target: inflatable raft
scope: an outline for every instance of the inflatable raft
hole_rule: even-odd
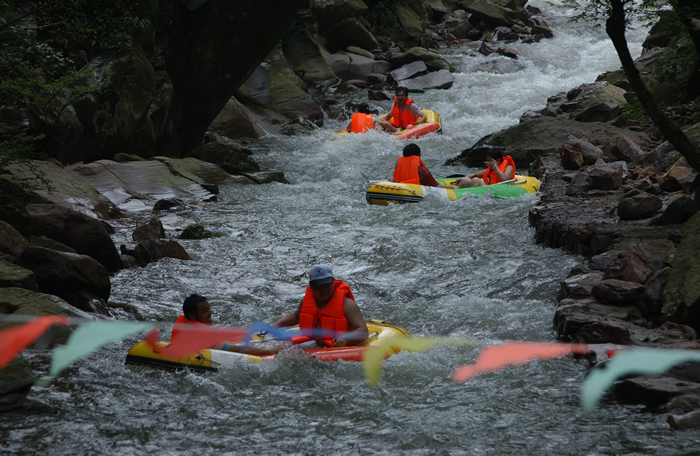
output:
[[[403,130],[393,136],[397,139],[413,139],[418,138],[432,132],[441,132],[441,123],[439,115],[435,111],[429,110],[421,110],[425,115],[427,119],[425,123],[415,126],[412,128]],[[336,133],[344,137],[350,133],[344,129]]]
[[[127,354],[125,364],[130,365],[154,367],[173,371],[184,369],[196,371],[216,371],[220,368],[230,366],[267,361],[274,359],[274,355],[263,357],[213,349],[202,350],[187,357],[178,358],[166,357],[156,351],[144,341],[133,346]],[[368,320],[367,324],[370,337],[360,344],[350,347],[334,347],[305,349],[304,353],[309,357],[323,361],[361,361],[363,352],[389,338],[408,338],[412,337],[410,333],[404,329],[390,325],[380,320]],[[388,357],[399,352],[401,348],[392,346],[385,356]],[[159,347],[166,347],[168,342],[157,342]]]
[[[449,189],[434,187],[428,187],[415,184],[408,184],[385,181],[376,182],[367,190],[366,197],[368,203],[376,205],[387,205],[391,203],[411,203],[420,202],[425,196],[433,196],[452,200],[456,200],[468,195],[489,195],[499,198],[517,197],[538,192],[540,183],[535,177],[516,175],[514,181],[507,183],[502,183],[486,186],[458,189]],[[455,177],[435,179],[443,184],[455,185]]]

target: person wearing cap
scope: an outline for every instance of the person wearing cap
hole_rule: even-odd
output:
[[[513,179],[515,175],[515,165],[511,156],[507,155],[504,157],[502,151],[495,147],[489,147],[486,153],[486,158],[484,163],[487,167],[485,170],[466,176],[455,181],[459,188],[463,188],[495,184]]]
[[[393,132],[398,132],[399,130],[388,121],[382,117],[375,117],[373,116],[367,103],[362,103],[357,106],[357,111],[352,117],[350,122],[344,130],[350,133],[364,133],[376,127],[381,131],[387,130]]]
[[[314,339],[318,345],[340,347],[348,345],[354,345],[367,339],[369,334],[365,320],[348,285],[341,280],[335,280],[331,267],[324,264],[318,264],[311,267],[309,271],[309,284],[299,308],[277,321],[274,326],[290,326],[299,325],[301,334],[293,338],[291,342],[300,343]]]
[[[422,161],[420,157],[421,151],[419,146],[415,144],[409,144],[403,148],[403,156],[398,158],[397,164],[393,176],[393,182],[416,184],[424,186],[455,189],[456,186],[438,183]]]
[[[187,330],[187,325],[204,327],[212,325],[212,313],[210,305],[206,297],[196,294],[191,294],[183,303],[183,315],[179,316],[173,327],[171,335],[171,344],[183,332]],[[235,345],[225,342],[212,347],[216,349],[259,356],[265,356],[275,354],[279,352],[281,348],[277,347],[264,348],[258,347]]]

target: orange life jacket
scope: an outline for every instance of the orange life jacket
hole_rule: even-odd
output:
[[[487,168],[483,176],[483,180],[486,185],[490,185],[495,184],[501,182],[499,176],[489,168]],[[511,179],[515,177],[515,165],[511,156],[508,155],[503,158],[503,161],[497,166],[501,172],[505,172],[506,167],[511,166],[513,170],[513,175]]]
[[[184,330],[177,325],[188,324],[200,325],[205,327],[209,325],[203,323],[195,321],[190,320],[184,315],[180,315],[176,321],[172,331],[171,338],[171,343],[174,342],[176,336]]]
[[[307,335],[296,336],[292,338],[292,342],[297,343],[305,342],[314,338],[318,343],[320,342],[327,346],[332,346],[334,337],[347,333],[349,329],[347,318],[345,317],[344,306],[345,297],[348,296],[354,300],[354,297],[348,285],[340,280],[334,280],[335,286],[335,291],[328,303],[322,309],[318,309],[315,299],[309,285],[307,287],[300,311],[299,318],[299,322],[300,330],[307,333],[320,330],[320,334],[312,334],[313,338]]]
[[[374,125],[371,114],[357,113],[352,115],[351,126],[351,133],[365,133],[370,130],[375,128]]]
[[[398,162],[394,172],[393,181],[396,182],[414,184],[420,184],[420,180],[418,172],[418,167],[426,167],[419,156],[415,155],[407,157],[402,156],[398,158]]]
[[[403,111],[400,111],[398,105],[396,98],[392,107],[391,116],[392,117],[390,122],[392,125],[401,129],[405,129],[409,125],[415,125],[416,117],[412,114],[411,109],[411,104],[415,103],[411,99],[407,98]]]

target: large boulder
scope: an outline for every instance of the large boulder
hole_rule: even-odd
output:
[[[518,10],[509,8],[514,5],[510,3],[506,5],[498,4],[505,2],[501,2],[486,0],[476,0],[467,5],[465,9],[469,13],[476,19],[483,21],[493,27],[502,26],[509,26],[516,24],[523,26],[532,26],[536,25],[522,9]]]
[[[424,30],[419,15],[410,9],[402,6],[397,6],[395,12],[397,18],[401,26],[406,33],[415,39],[421,38]]]
[[[302,119],[312,121],[320,127],[323,123],[323,113],[306,91],[306,85],[289,67],[282,51],[282,46],[278,45],[254,71],[246,81],[238,89],[235,96],[238,100],[247,105],[251,103],[279,113],[291,119],[298,120]]]
[[[20,408],[30,404],[30,402],[26,397],[36,379],[31,373],[24,359],[20,357],[16,357],[6,366],[0,372],[0,413]]]
[[[401,81],[401,85],[412,91],[421,91],[429,89],[447,89],[451,88],[454,82],[454,78],[449,70],[444,69],[438,71],[429,73],[412,79]]]
[[[255,172],[260,170],[259,166],[252,157],[236,148],[222,144],[212,142],[200,146],[190,151],[187,155],[207,162],[216,164],[231,174],[239,174],[247,172]]]
[[[71,293],[79,291],[87,291],[105,300],[109,298],[111,287],[108,271],[99,263],[88,256],[56,251],[40,247],[27,247],[16,261],[17,265],[34,272],[40,291],[58,296],[67,300]]]
[[[297,11],[296,19],[289,28],[283,38],[281,43],[283,51],[290,69],[300,78],[307,83],[316,84],[335,78],[336,76],[324,58],[320,49],[321,45],[318,40],[318,27],[315,17],[307,10]]]
[[[483,146],[488,145],[502,149],[506,154],[511,155],[518,167],[528,166],[531,162],[539,156],[556,154],[570,135],[591,142],[596,139],[613,143],[620,135],[625,135],[638,143],[643,143],[642,136],[628,130],[621,129],[607,124],[596,122],[587,123],[552,117],[542,117],[528,120],[496,133],[482,138],[472,147],[464,150],[460,156],[448,160],[447,164],[464,164],[470,167],[479,167],[483,166],[486,150]]]
[[[354,54],[324,54],[324,57],[335,74],[341,79],[345,81],[356,79],[366,81],[369,75],[374,74],[386,74],[394,69],[394,65],[388,62],[381,60],[376,60]]]
[[[96,218],[107,220],[119,218],[124,215],[109,199],[102,195],[83,178],[70,171],[70,168],[62,168],[51,162],[45,161],[34,161],[31,168],[27,163],[17,163],[6,166],[2,178],[34,188],[34,192],[45,199],[65,207],[73,209]],[[41,180],[46,178],[50,188]],[[32,168],[37,170],[40,175],[35,174]]]
[[[455,71],[454,67],[446,60],[441,56],[424,48],[416,47],[412,47],[401,53],[393,54],[390,62],[398,66],[402,66],[413,62],[420,61],[424,62],[429,71],[436,71],[444,69],[453,72]]]
[[[117,206],[126,211],[135,211],[150,210],[155,202],[166,195],[189,200],[206,201],[214,199],[215,195],[206,189],[198,182],[173,173],[169,165],[158,160],[140,161],[121,163],[108,160],[101,160],[87,164],[71,166],[71,170],[80,175],[102,194],[106,196]],[[182,161],[194,161],[198,167],[211,168],[219,168],[214,165],[199,161],[193,158],[188,158]]]
[[[259,138],[264,136],[268,133],[277,133],[281,132],[281,127],[278,132],[272,131],[266,131],[262,128],[252,119],[253,113],[236,99],[235,97],[231,97],[225,106],[212,122],[209,129],[213,132],[231,139],[250,138]],[[281,124],[283,125],[290,120],[283,117],[283,122],[277,122],[276,126]]]
[[[700,214],[696,214],[684,224],[681,241],[671,263],[672,267],[664,293],[664,301],[662,311],[665,317],[693,327],[696,331],[700,331]]]
[[[120,258],[112,240],[104,225],[99,221],[78,212],[61,206],[50,204],[30,204],[25,207],[32,220],[32,234],[36,236],[46,236],[74,249],[80,254],[90,256],[110,272],[114,272],[118,270],[121,264]]]
[[[0,220],[0,254],[8,257],[11,259],[15,259],[20,255],[24,248],[28,246],[31,243],[11,225],[4,221]]]
[[[345,49],[349,46],[357,46],[364,49],[371,50],[378,47],[378,43],[375,37],[367,29],[358,18],[369,8],[362,0],[312,0],[310,4],[311,11],[318,20],[319,33],[325,37],[329,47],[333,50]]]
[[[38,291],[36,276],[31,270],[26,269],[4,260],[0,259],[0,287],[16,287],[34,291]]]
[[[33,316],[56,315],[89,319],[95,319],[95,317],[72,306],[57,296],[35,292],[21,288],[7,287],[9,288],[0,288],[0,313],[21,316]],[[67,326],[53,325],[28,348],[51,349],[57,345],[66,343],[71,331]],[[0,329],[18,325],[16,323],[10,323],[0,322]]]

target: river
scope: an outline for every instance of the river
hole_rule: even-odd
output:
[[[113,277],[111,301],[134,305],[146,320],[175,321],[184,298],[193,291],[207,296],[213,308],[215,325],[248,326],[257,321],[271,322],[295,308],[304,292],[308,267],[319,262],[327,263],[351,287],[366,318],[379,318],[409,330],[415,336],[470,338],[474,346],[440,346],[422,354],[400,353],[386,361],[383,380],[375,390],[366,383],[360,363],[324,363],[284,356],[272,362],[227,369],[209,375],[131,369],[124,365],[125,354],[138,337],[110,344],[88,358],[73,364],[47,387],[33,387],[29,397],[52,407],[29,414],[0,416],[0,451],[4,454],[399,454],[422,455],[445,454],[681,454],[696,450],[700,431],[673,432],[661,416],[605,399],[594,413],[585,414],[579,406],[580,386],[587,366],[568,358],[513,367],[456,385],[449,377],[454,368],[473,362],[483,346],[510,340],[555,341],[552,323],[559,283],[582,258],[536,245],[526,217],[537,197],[502,200],[474,196],[455,202],[428,199],[418,204],[383,207],[367,205],[364,195],[370,180],[389,178],[404,143],[376,132],[339,138],[332,134],[345,122],[328,120],[324,127],[296,137],[268,137],[254,155],[263,168],[283,170],[291,185],[223,186],[218,202],[181,211],[164,219],[166,226],[179,226],[196,221],[224,236],[207,240],[181,241],[194,261],[165,260],[142,268],[121,271]],[[411,95],[420,107],[435,109],[443,119],[445,133],[418,139],[424,160],[435,176],[475,170],[447,167],[443,163],[487,134],[517,123],[524,110],[543,108],[548,97],[594,80],[599,73],[619,68],[619,61],[603,30],[566,22],[573,12],[554,2],[531,2],[547,11],[545,17],[558,36],[535,44],[511,44],[522,53],[519,72],[496,74],[480,71],[478,66],[493,57],[467,56],[468,46],[448,50],[449,60],[458,68],[453,89]],[[137,214],[113,236],[117,245],[128,242],[131,231],[151,214]],[[646,30],[639,28],[628,35],[633,54],[639,55]],[[389,102],[371,102],[372,107],[389,109]]]

